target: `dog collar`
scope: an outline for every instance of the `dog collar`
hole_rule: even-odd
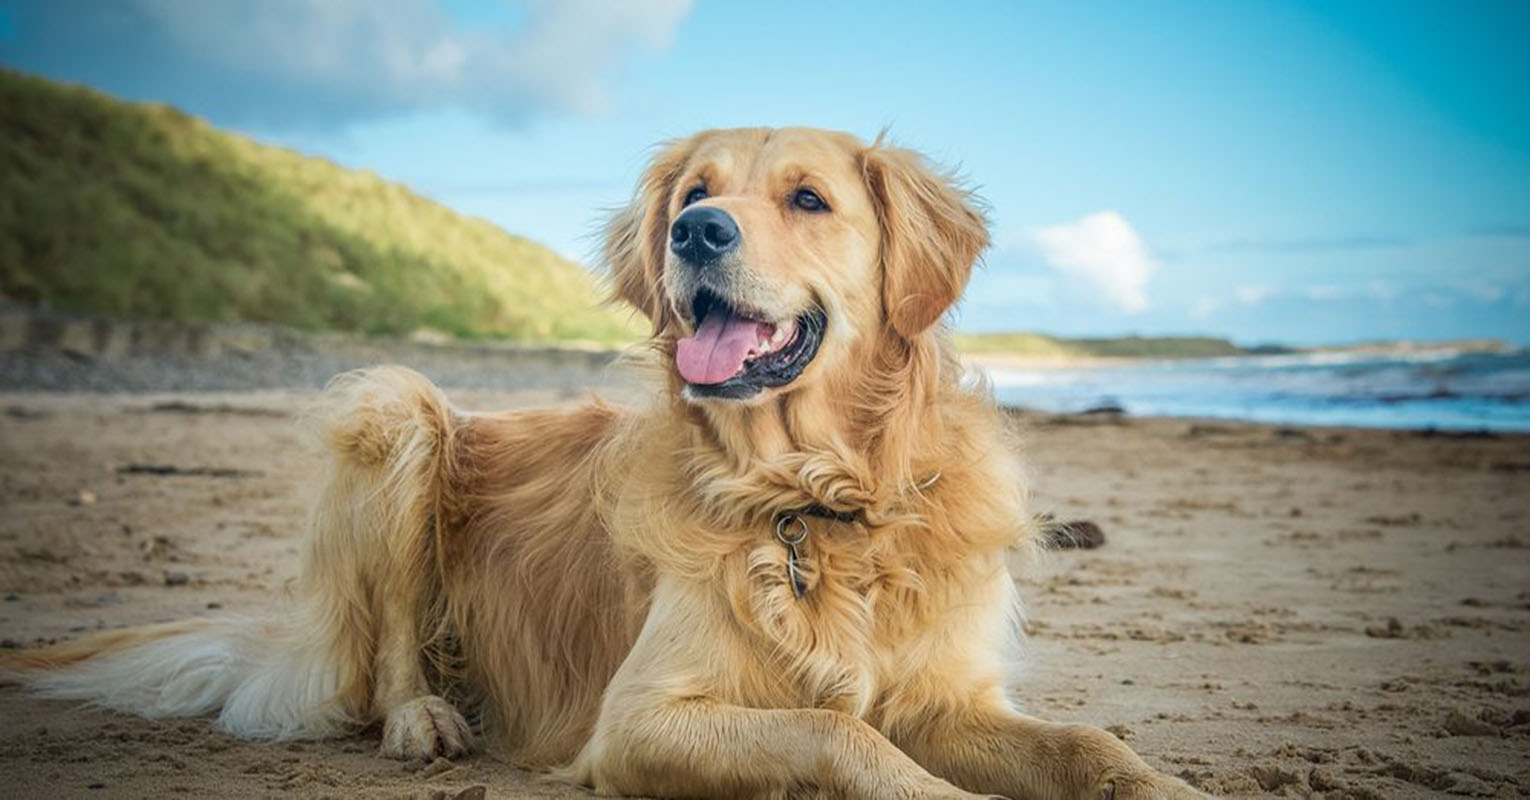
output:
[[[835,510],[820,503],[779,512],[775,519],[775,537],[787,548],[787,575],[798,600],[805,596],[808,587],[801,573],[799,547],[805,544],[810,532],[806,517],[813,517],[849,523],[859,521],[863,516],[865,509]],[[938,470],[927,479],[915,485],[916,491],[924,491],[934,486],[942,475]]]
[[[787,548],[787,575],[796,597],[800,600],[807,591],[806,583],[800,572],[798,546],[805,542],[809,533],[807,522],[798,514],[791,512],[783,512],[777,516],[775,531],[776,538]]]
[[[831,519],[841,522],[854,522],[861,518],[863,509],[856,509],[845,511],[836,510],[820,504],[816,504],[783,512],[780,516],[809,516],[827,519]]]

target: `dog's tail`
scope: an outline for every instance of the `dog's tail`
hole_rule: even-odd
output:
[[[0,664],[9,679],[22,683],[42,697],[85,701],[98,706],[152,718],[198,716],[219,712],[218,726],[241,737],[274,739],[319,738],[340,733],[352,720],[336,700],[344,671],[333,653],[323,649],[322,633],[304,631],[290,618],[228,618],[188,620],[107,632],[75,642],[6,654]]]
[[[372,721],[372,668],[384,592],[407,592],[428,597],[435,574],[434,522],[444,464],[449,463],[453,413],[437,389],[419,374],[400,368],[378,368],[341,375],[325,391],[314,417],[326,447],[328,481],[317,504],[300,574],[285,612],[265,618],[195,619],[108,632],[48,647],[0,653],[0,674],[48,697],[77,700],[148,717],[198,716],[217,712],[220,727],[240,737],[276,739],[323,738]],[[408,620],[424,628],[426,620]]]

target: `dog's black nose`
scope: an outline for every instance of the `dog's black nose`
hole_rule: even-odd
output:
[[[718,208],[708,206],[692,207],[680,214],[671,227],[670,249],[679,257],[699,267],[710,264],[737,247],[740,231],[733,218],[726,212]]]

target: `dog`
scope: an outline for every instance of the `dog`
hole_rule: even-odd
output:
[[[1193,798],[1202,794],[1149,766],[1114,736],[1090,726],[1050,723],[1018,712],[1008,680],[1018,647],[1019,602],[1006,555],[1034,541],[1019,464],[990,392],[964,375],[941,322],[989,241],[982,204],[954,178],[908,149],[813,129],[707,130],[657,149],[630,202],[604,228],[604,257],[613,294],[652,322],[649,352],[664,378],[652,406],[632,410],[601,404],[481,414],[458,411],[422,375],[397,367],[341,375],[324,393],[318,420],[328,460],[289,609],[269,619],[201,619],[133,629],[7,656],[35,691],[153,717],[218,714],[218,725],[238,737],[321,739],[380,724],[382,755],[413,759],[463,755],[481,740],[500,757],[606,793],[667,797],[1032,798]]]

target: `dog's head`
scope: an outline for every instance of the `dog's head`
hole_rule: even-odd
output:
[[[655,337],[691,401],[755,401],[855,367],[877,336],[913,341],[925,334],[958,298],[987,239],[986,223],[972,196],[912,151],[875,144],[868,146],[847,134],[795,128],[707,131],[661,148],[644,174],[631,204],[611,218],[604,249],[615,293],[641,310],[653,323]]]

